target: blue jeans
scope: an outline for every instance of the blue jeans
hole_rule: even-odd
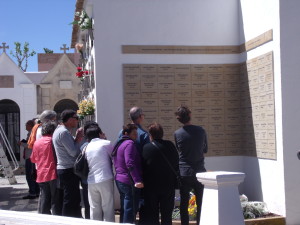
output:
[[[26,180],[28,184],[29,188],[29,194],[33,196],[39,195],[40,193],[39,185],[36,182],[33,178],[32,175],[33,167],[36,165],[32,163],[30,159],[26,159],[25,162],[25,166]]]
[[[134,223],[135,221],[135,217],[138,210],[140,191],[140,189],[136,188],[132,185],[130,185],[120,182],[116,180],[116,184],[120,194],[120,202],[121,206],[120,219],[120,223]]]

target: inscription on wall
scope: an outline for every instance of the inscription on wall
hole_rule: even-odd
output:
[[[8,76],[0,76],[0,88],[14,88],[14,76],[10,75],[6,75]]]
[[[204,127],[208,133],[209,151],[208,156],[222,156],[241,155],[256,156],[262,158],[276,159],[275,132],[273,66],[273,59],[272,52],[266,54],[241,64],[134,64],[123,64],[124,84],[124,116],[129,122],[128,113],[129,109],[135,105],[141,106],[145,113],[145,126],[155,121],[163,125],[166,139],[173,140],[173,132],[181,126],[175,118],[174,112],[179,105],[188,105],[192,111],[193,123]]]
[[[273,40],[273,30],[270,30],[240,45],[228,46],[191,46],[169,45],[122,45],[122,53],[125,54],[238,54],[247,51],[249,51],[266,43]]]

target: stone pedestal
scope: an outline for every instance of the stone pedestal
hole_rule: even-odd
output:
[[[212,172],[198,173],[197,176],[198,181],[204,185],[204,192],[202,208],[201,216],[200,225],[245,225],[241,206],[239,198],[238,185],[243,181],[245,177],[245,173],[231,172],[227,172],[219,171],[217,172]]]

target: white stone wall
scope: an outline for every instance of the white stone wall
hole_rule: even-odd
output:
[[[151,55],[121,54],[121,45],[235,45],[239,44],[239,38],[237,34],[238,26],[238,5],[236,0],[229,0],[225,1],[221,0],[208,1],[188,0],[184,1],[180,0],[133,0],[129,1],[119,0],[112,1],[108,0],[100,0],[98,1],[92,1],[94,10],[93,16],[95,20],[95,47],[96,83],[97,119],[101,126],[105,131],[109,139],[114,140],[123,125],[123,96],[122,73],[122,64],[128,63],[181,64],[220,63],[234,63],[239,61],[238,55]],[[89,1],[85,4],[89,5]]]
[[[292,225],[300,224],[300,194],[299,196],[300,178],[299,174],[300,168],[300,162],[296,156],[296,152],[300,149],[300,132],[299,128],[300,120],[300,106],[299,102],[300,90],[299,86],[300,82],[300,78],[299,74],[300,68],[299,57],[300,47],[299,43],[300,29],[299,25],[300,17],[299,11],[300,9],[300,1],[294,0],[285,1],[281,0],[280,3],[280,15],[281,19],[280,24],[281,70],[282,100],[282,131],[284,158],[284,173],[285,193],[287,224]]]
[[[277,160],[270,160],[239,156],[231,157],[210,157],[206,159],[206,166],[208,170],[215,170],[245,172],[246,176],[244,183],[240,187],[240,192],[247,194],[250,200],[262,200],[266,202],[270,211],[287,216],[288,224],[299,224],[300,198],[297,192],[300,186],[300,178],[292,176],[300,169],[300,163],[296,157],[296,152],[299,147],[299,105],[297,99],[300,94],[298,73],[300,64],[298,58],[300,47],[298,41],[300,32],[299,23],[300,15],[298,11],[300,4],[298,0],[281,1],[277,0],[213,0],[209,1],[189,0],[113,0],[87,0],[85,5],[95,21],[94,33],[95,45],[96,103],[97,107],[96,118],[110,140],[115,140],[124,122],[123,113],[123,105],[122,64],[128,63],[147,64],[185,64],[236,63],[251,59],[270,51],[274,51],[274,69]],[[121,54],[121,45],[236,45],[241,44],[265,32],[273,28],[273,41],[241,55],[187,55]]]
[[[246,194],[247,193],[250,200],[254,200],[265,201],[268,205],[269,210],[280,215],[285,215],[285,196],[277,193],[284,193],[284,177],[282,137],[282,123],[281,112],[282,108],[281,103],[281,77],[280,54],[280,38],[279,15],[279,0],[266,0],[262,1],[258,0],[241,0],[240,9],[240,38],[242,43],[251,39],[268,30],[273,29],[273,41],[265,44],[244,54],[244,57],[248,60],[273,50],[274,60],[274,82],[276,126],[276,136],[277,160],[258,159],[251,157],[244,157],[244,171],[246,174],[246,178],[244,184]]]
[[[0,75],[14,75],[14,88],[0,88],[0,100],[9,99],[17,103],[20,109],[20,135],[21,139],[26,138],[27,136],[27,132],[25,129],[25,125],[26,121],[36,117],[36,86],[31,83],[31,82],[17,66],[4,52],[0,57]]]

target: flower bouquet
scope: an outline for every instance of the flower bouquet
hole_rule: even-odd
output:
[[[192,193],[191,193],[189,202],[188,211],[190,220],[196,220],[197,215],[197,211],[196,196]]]
[[[79,109],[77,112],[78,116],[79,114],[80,119],[82,119],[86,116],[89,115],[93,115],[95,111],[95,105],[93,101],[88,99],[89,100],[84,100],[80,101],[78,105]]]

